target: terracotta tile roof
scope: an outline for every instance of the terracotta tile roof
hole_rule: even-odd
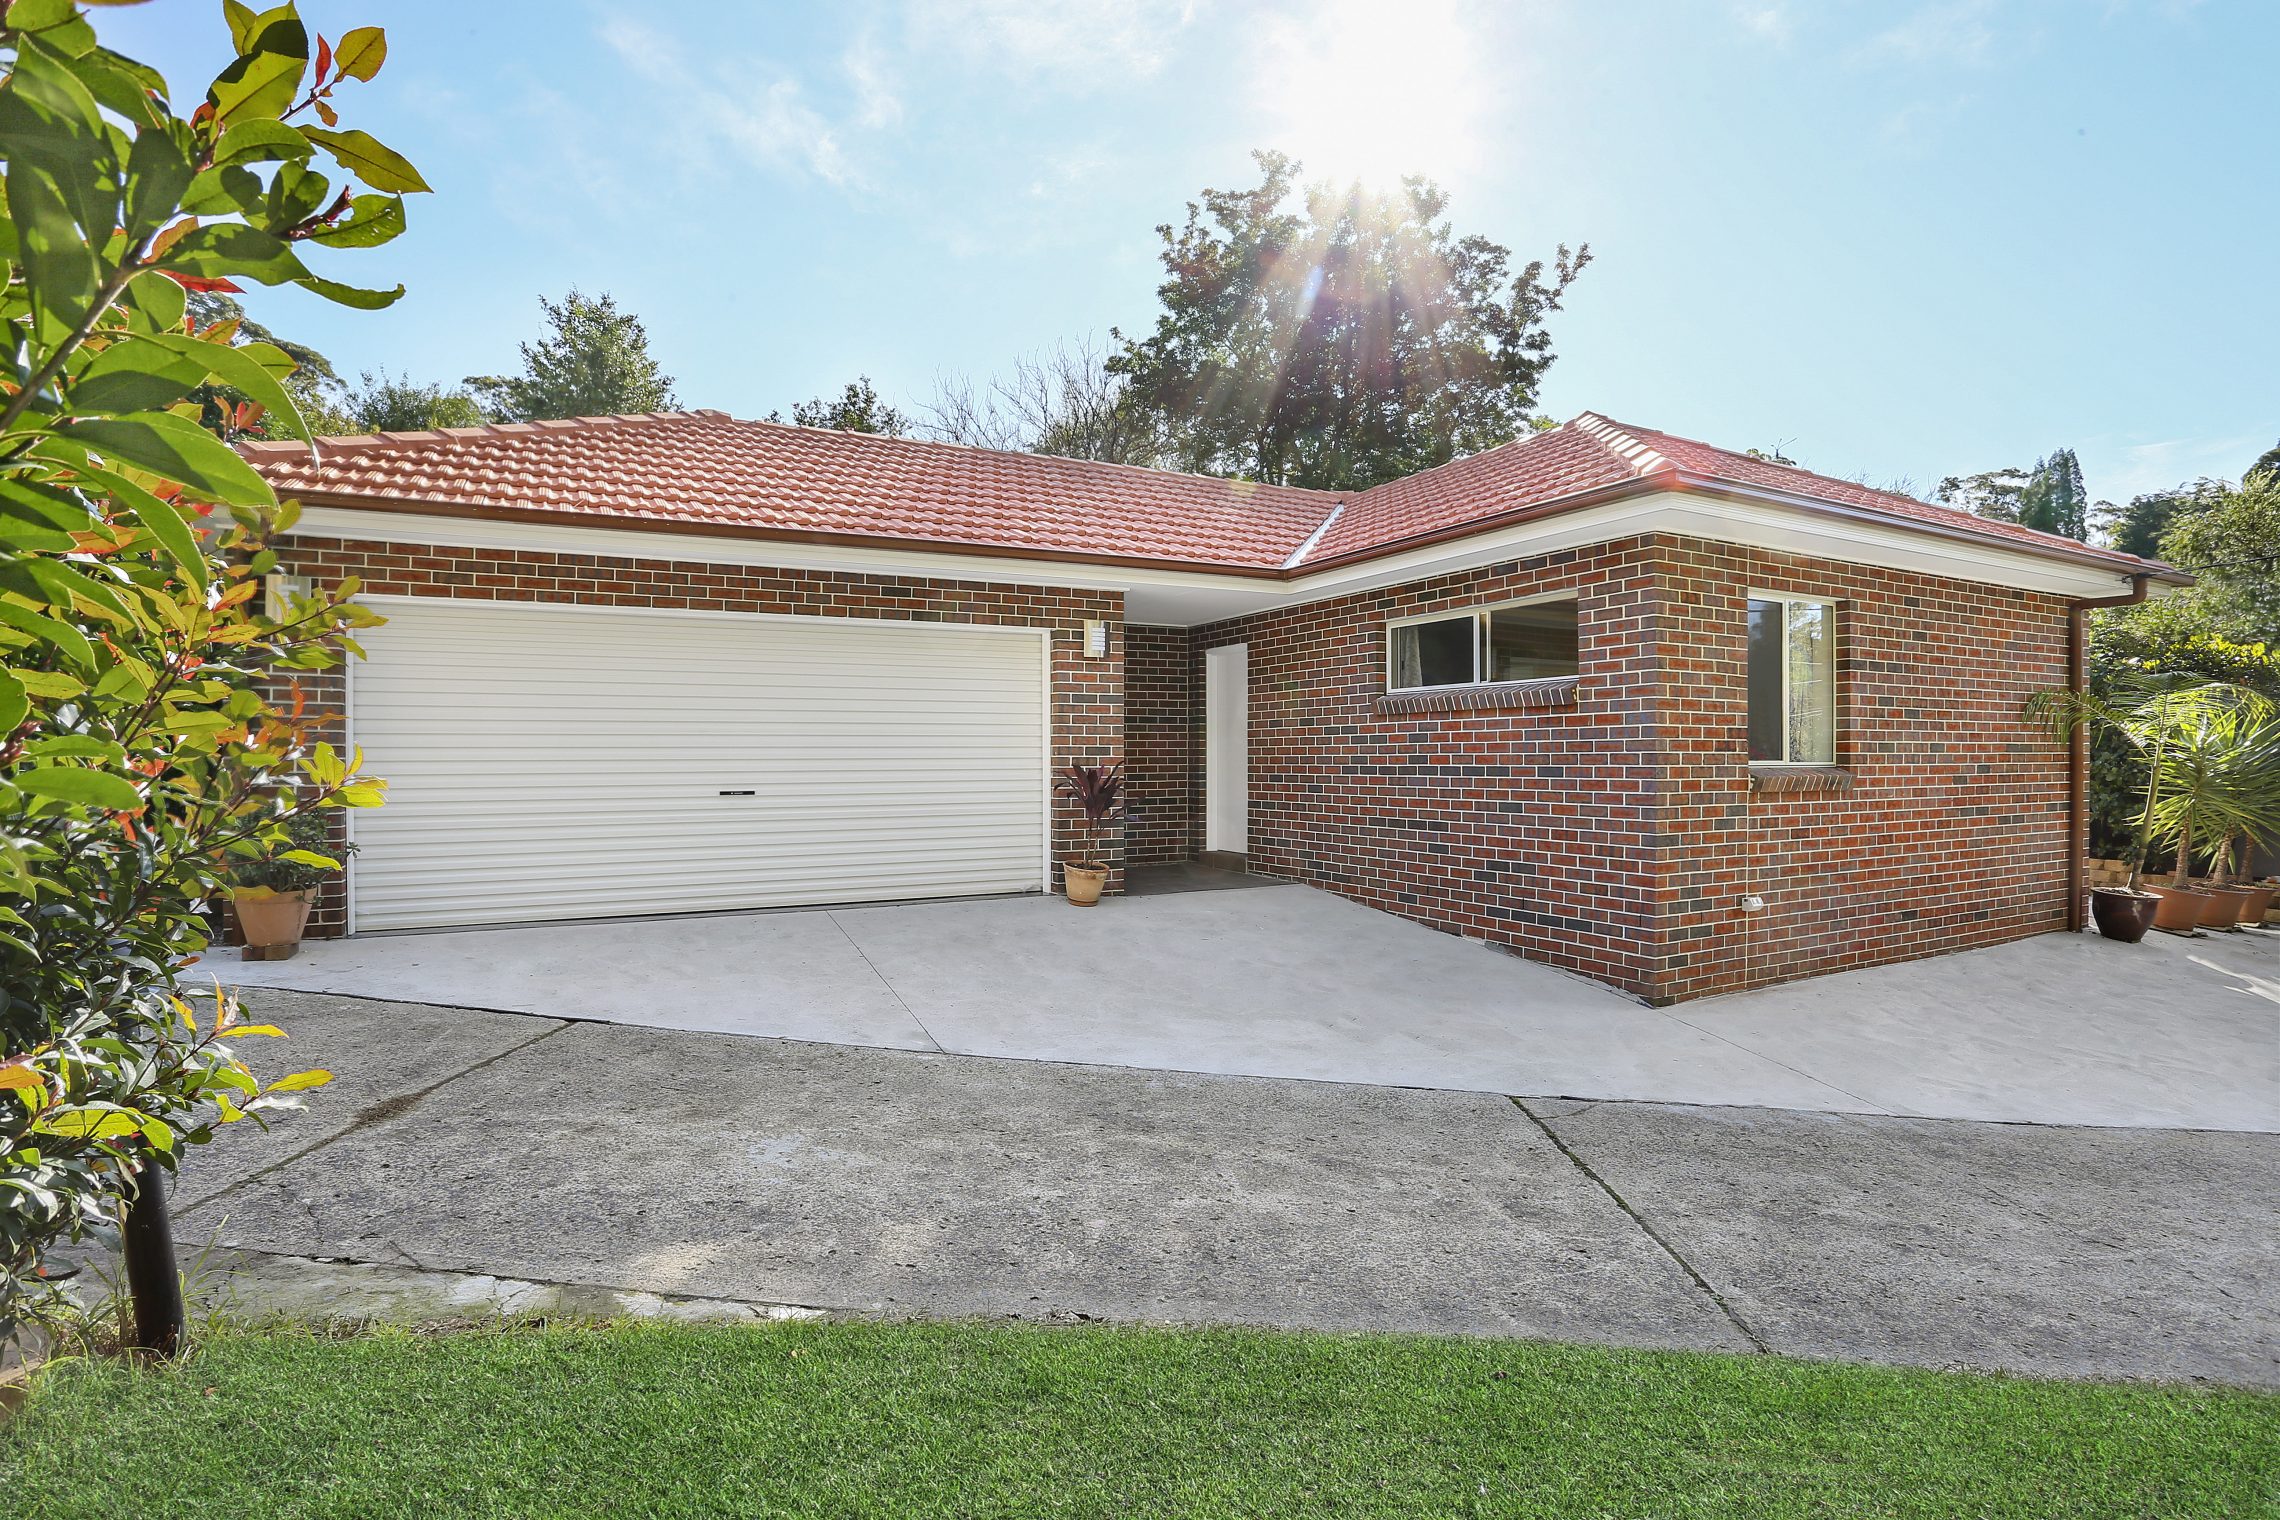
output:
[[[1559,426],[1370,490],[1355,497],[1305,557],[1309,565],[1385,551],[1412,539],[1429,538],[1597,489],[1658,481],[1676,490],[1695,484],[1747,487],[1847,508],[2025,549],[2108,560],[2119,569],[2168,571],[2169,567],[2040,532],[1650,429],[1632,427],[1589,412]]]
[[[2079,553],[2088,547],[2076,540],[1978,516],[1904,495],[1828,476],[1649,429],[1607,424],[1688,474],[1744,485],[1758,486],[2007,541],[2024,546]],[[2111,558],[2134,563],[2151,563],[2118,553]]]
[[[1721,487],[1772,492],[2023,549],[2169,574],[2168,567],[1648,429],[1626,427],[1594,413],[1467,458],[1349,495],[1043,456],[734,419],[719,411],[625,415],[320,440],[315,454],[299,442],[249,443],[240,448],[281,495],[327,504],[705,529],[767,536],[865,539],[1061,557],[1178,564],[1257,574],[1285,573],[1387,551],[1595,493]]]
[[[1245,568],[1280,566],[1331,510],[1335,497],[1299,489],[923,441],[739,420],[717,411],[612,416],[320,440],[315,458],[300,442],[248,444],[242,451],[282,496],[362,505],[483,509],[655,525],[697,524],[769,534],[845,536]]]
[[[1350,499],[1338,520],[1305,557],[1309,565],[1364,554],[1405,541],[1505,515],[1596,488],[1623,485],[1641,478],[1631,464],[1581,427],[1579,420],[1404,478],[1381,484]]]

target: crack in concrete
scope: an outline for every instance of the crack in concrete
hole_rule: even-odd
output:
[[[1771,1354],[1772,1348],[1679,1249],[1635,1208],[1539,1115],[1517,1096],[1508,1100],[1532,1122],[1565,1158],[1596,1186],[1676,1264],[1758,1354]]]
[[[464,1282],[512,1282],[540,1288],[620,1295],[631,1298],[654,1298],[669,1304],[716,1304],[744,1308],[765,1315],[770,1313],[803,1316],[855,1316],[874,1312],[861,1304],[812,1304],[719,1295],[682,1293],[654,1288],[568,1279],[517,1276],[509,1273],[427,1265],[405,1252],[410,1265],[343,1254],[320,1255],[241,1245],[212,1248],[237,1258],[253,1258],[291,1270],[341,1266],[389,1271],[413,1271],[428,1276]],[[220,1275],[229,1275],[233,1268],[224,1262]],[[391,1239],[385,1243],[401,1251],[401,1244]]]
[[[825,915],[838,930],[865,965],[938,1053],[951,1054],[919,1017],[841,921],[836,912],[827,911]]]
[[[1659,1008],[1654,1011],[1673,1022],[1789,1072],[1819,1086],[1865,1105],[1876,1115],[1891,1117],[1925,1117],[1851,1091],[1827,1079],[1719,1032],[1695,1023],[1668,1008]]]
[[[397,1118],[443,1087],[563,1032],[572,1026],[566,1022],[554,1022],[554,1026],[447,1075],[413,1092],[381,1100],[358,1111],[343,1128],[194,1200],[174,1202],[175,1213],[182,1216],[216,1202],[307,1157],[373,1125]]]

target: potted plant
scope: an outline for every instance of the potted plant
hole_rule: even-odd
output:
[[[2145,802],[2139,812],[2125,878],[2120,885],[2095,885],[2090,893],[2093,920],[2102,936],[2126,943],[2139,943],[2166,911],[2173,919],[2182,915],[2182,928],[2190,933],[2198,911],[2197,897],[2170,910],[2167,897],[2142,883],[2143,865],[2150,849],[2160,782],[2160,757],[2165,731],[2150,719],[2144,706],[2114,707],[2087,693],[2058,689],[2036,693],[2027,704],[2027,716],[2046,725],[2062,743],[2071,742],[2077,730],[2086,725],[2103,726],[2118,733],[2141,750],[2151,744],[2155,752],[2149,768]]]
[[[2268,838],[2280,830],[2280,710],[2270,700],[2247,688],[2212,683],[2192,690],[2198,699],[2179,704],[2161,778],[2167,795],[2156,815],[2163,835],[2175,839],[2176,856],[2171,885],[2201,892],[2197,923],[2203,927],[2233,929],[2246,919],[2259,893],[2232,880],[2235,847],[2245,836]],[[2193,857],[2204,850],[2210,856],[2210,877],[2196,882],[2190,874]]]
[[[1070,766],[1058,777],[1057,790],[1075,800],[1081,809],[1088,834],[1092,836],[1091,858],[1067,861],[1063,867],[1065,892],[1070,903],[1081,906],[1097,905],[1111,871],[1101,836],[1113,825],[1126,817],[1121,766]]]
[[[243,942],[243,960],[287,960],[294,955],[305,929],[313,893],[341,871],[341,861],[323,852],[331,847],[329,814],[312,810],[295,813],[239,846],[251,849],[232,864],[231,902]],[[353,853],[354,845],[342,846],[342,854]]]
[[[2134,944],[2152,927],[2189,934],[2220,911],[2228,924],[2238,910],[2234,897],[2201,890],[2191,881],[2190,866],[2194,846],[2208,836],[2270,826],[2255,797],[2272,790],[2273,708],[2252,690],[2221,682],[2183,682],[2173,676],[2149,676],[2130,683],[2116,703],[2089,694],[2059,690],[2037,693],[2027,711],[2065,741],[2086,723],[2110,729],[2147,757],[2144,803],[2138,814],[2129,879],[2120,887],[2099,887],[2091,893],[2092,916],[2105,936]],[[2177,868],[2167,884],[2143,882],[2142,865],[2157,838],[2177,840]]]
[[[2195,882],[2196,888],[2210,894],[2216,905],[2207,911],[2215,913],[2215,918],[2204,917],[2203,923],[2229,930],[2260,922],[2270,897],[2252,883],[2234,880],[2234,838],[2217,840],[2213,848],[2208,878]]]

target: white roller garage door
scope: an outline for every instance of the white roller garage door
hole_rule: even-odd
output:
[[[409,598],[372,599],[390,621],[361,639],[369,655],[351,673],[351,727],[369,771],[389,781],[389,805],[355,815],[352,926],[374,930],[1040,890],[1046,868],[1047,746],[1044,638],[1035,630],[993,630],[887,621],[606,610]]]

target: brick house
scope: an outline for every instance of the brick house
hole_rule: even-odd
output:
[[[302,517],[279,547],[286,573],[332,584],[352,577],[389,622],[365,639],[368,657],[319,693],[392,791],[388,808],[359,816],[352,877],[319,908],[315,933],[1050,890],[1079,822],[1048,786],[1058,767],[1122,761],[1135,810],[1115,866],[1225,856],[1665,1002],[2060,929],[2078,914],[2079,770],[2019,715],[2028,693],[2066,684],[2079,659],[2079,607],[2185,581],[2168,567],[1586,414],[1558,428],[1363,493],[1331,493],[757,422],[704,412],[517,424],[244,448]]]

